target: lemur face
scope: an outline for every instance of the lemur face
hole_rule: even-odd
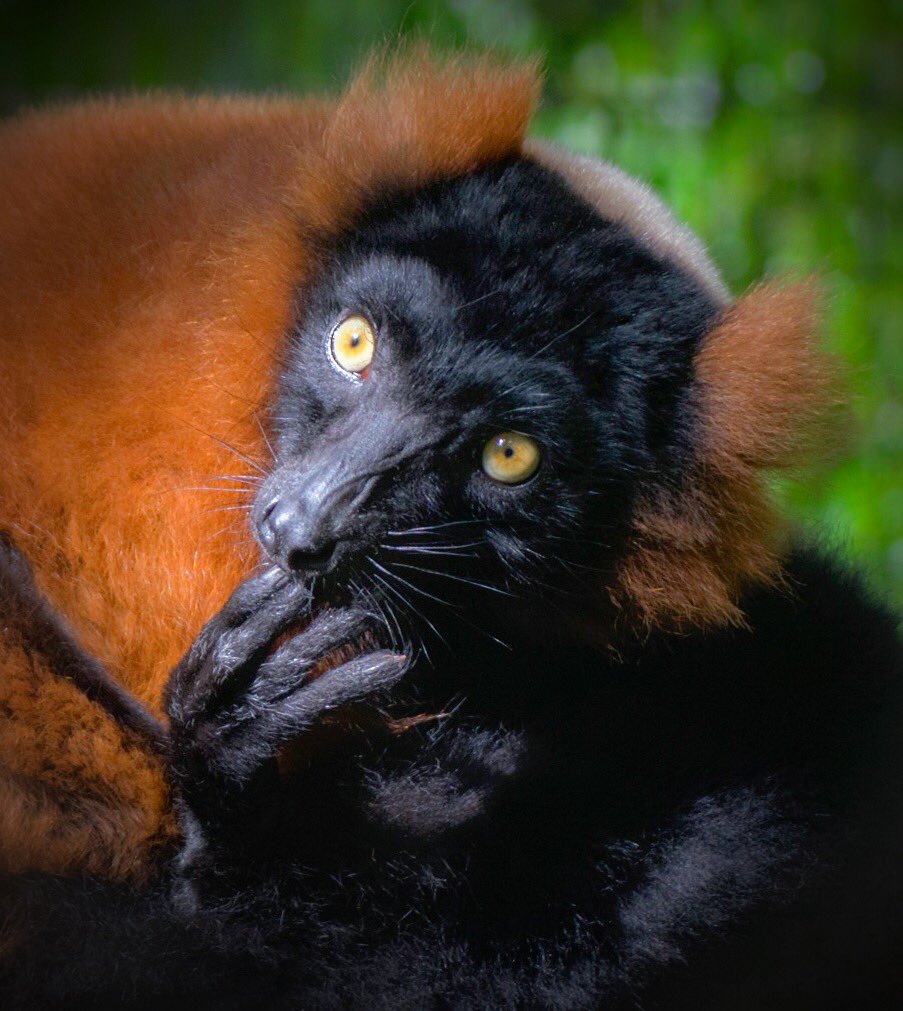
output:
[[[457,585],[474,597],[473,583],[504,593],[543,593],[549,585],[586,584],[587,569],[611,562],[638,484],[676,474],[691,441],[692,411],[688,397],[693,354],[718,308],[696,282],[647,251],[621,227],[600,218],[552,173],[526,161],[513,161],[415,192],[375,208],[332,249],[317,285],[307,292],[289,343],[274,419],[276,460],[257,497],[251,520],[263,551],[287,571],[328,576],[324,583],[366,579],[405,596],[418,591],[433,596],[441,578],[448,599]]]

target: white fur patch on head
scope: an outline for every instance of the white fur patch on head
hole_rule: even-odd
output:
[[[526,157],[561,176],[575,193],[589,204],[604,218],[624,225],[639,242],[665,261],[671,263],[697,280],[719,305],[727,305],[731,299],[726,285],[699,238],[687,227],[679,222],[663,202],[651,189],[612,164],[591,157],[574,154],[545,141],[531,140],[524,144],[524,153]]]

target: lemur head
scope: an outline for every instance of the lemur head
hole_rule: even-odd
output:
[[[638,489],[653,478],[677,477],[686,464],[692,425],[692,358],[718,311],[718,302],[702,283],[638,242],[623,225],[602,218],[551,170],[518,158],[406,194],[370,210],[332,250],[326,271],[304,296],[288,349],[274,421],[277,466],[258,495],[254,519],[261,546],[281,567],[303,573],[332,573],[422,585],[423,569],[442,569],[510,593],[583,580],[574,564],[611,565]]]
[[[319,577],[324,590],[364,584],[412,604],[466,597],[473,606],[494,593],[526,599],[569,593],[644,624],[672,626],[738,620],[737,597],[746,583],[773,578],[777,557],[772,516],[763,497],[759,470],[783,463],[813,388],[801,373],[816,371],[806,292],[761,288],[731,307],[725,286],[699,243],[648,190],[611,166],[528,142],[472,168],[365,198],[352,223],[332,236],[299,296],[272,420],[275,461],[256,498],[251,522],[264,553],[287,571]]]

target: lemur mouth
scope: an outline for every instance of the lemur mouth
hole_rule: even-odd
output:
[[[300,575],[308,574],[312,575],[329,572],[334,566],[337,555],[340,554],[340,541],[332,541],[315,550],[294,549],[287,555],[287,566],[289,570]]]

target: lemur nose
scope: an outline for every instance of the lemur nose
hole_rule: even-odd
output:
[[[339,541],[315,513],[288,499],[277,499],[268,506],[258,524],[259,538],[266,551],[284,568],[295,571],[315,573],[327,571],[331,568]]]

